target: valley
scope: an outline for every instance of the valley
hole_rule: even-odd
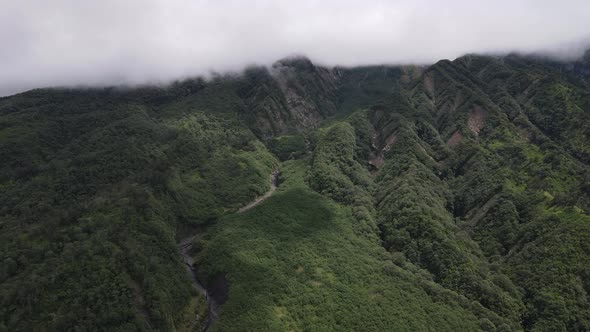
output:
[[[170,85],[132,88],[36,89],[0,100],[0,208],[0,283],[0,331],[62,330],[160,331],[588,331],[590,327],[590,91],[588,56],[567,63],[522,55],[482,56],[473,54],[424,66],[322,67],[301,56],[282,59],[269,68],[252,66],[241,73],[183,80]]]
[[[197,276],[197,269],[194,265],[194,260],[190,253],[192,249],[194,240],[195,242],[200,234],[196,234],[182,239],[178,244],[178,246],[182,260],[187,267],[187,270],[193,281],[193,283],[199,294],[204,298],[208,308],[207,316],[200,326],[200,331],[207,331],[212,326],[219,315],[221,309],[219,304],[214,297],[209,295],[209,293]],[[277,187],[279,172],[278,170],[273,170],[270,176],[270,189],[263,195],[255,199],[251,202],[240,208],[236,213],[242,213],[247,211],[261,203],[273,194]]]

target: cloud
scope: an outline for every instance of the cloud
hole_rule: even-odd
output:
[[[334,1],[291,0],[265,1],[212,0],[112,0],[90,1],[64,0],[20,0],[3,2],[0,20],[0,96],[36,87],[64,85],[103,85],[160,82],[217,71],[238,70],[249,64],[269,64],[280,58],[293,53],[305,54],[315,61],[327,65],[349,65],[391,63],[430,63],[442,58],[454,58],[464,53],[552,51],[567,55],[579,51],[579,41],[588,41],[590,36],[590,0],[508,0],[484,1],[460,0]]]

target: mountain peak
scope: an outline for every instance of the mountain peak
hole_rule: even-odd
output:
[[[305,70],[309,70],[314,68],[314,65],[310,59],[304,55],[294,54],[296,55],[291,55],[283,58],[275,62],[272,66],[273,68],[284,67],[292,67],[296,69]]]

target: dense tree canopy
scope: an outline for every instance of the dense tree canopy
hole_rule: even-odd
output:
[[[590,90],[583,60],[568,64],[521,56],[487,57],[471,55],[452,61],[445,60],[428,67],[402,67],[322,68],[303,58],[284,59],[270,68],[250,68],[243,74],[182,81],[166,87],[83,89],[42,89],[0,99],[0,331],[67,330],[144,331],[200,330],[208,314],[207,301],[192,285],[175,244],[182,238],[196,234],[191,251],[198,277],[211,292],[225,295],[220,315],[212,330],[383,330],[590,331]],[[242,214],[238,209],[270,189],[269,174],[279,169],[279,187],[270,198]]]

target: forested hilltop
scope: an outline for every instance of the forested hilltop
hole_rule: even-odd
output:
[[[590,331],[590,51],[577,61],[559,62],[541,57],[510,55],[496,57],[471,55],[426,66],[321,67],[302,57],[282,59],[269,68],[252,66],[242,73],[181,81],[164,87],[69,89],[39,89],[0,99],[0,331],[289,331]],[[191,252],[196,274],[221,307],[210,327],[207,300],[193,285],[178,249],[179,240],[195,235]],[[269,190],[271,173],[278,170],[278,187],[268,199],[242,213],[237,210]]]

